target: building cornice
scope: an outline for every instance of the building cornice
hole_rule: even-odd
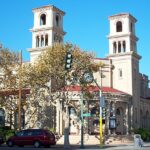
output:
[[[39,28],[34,28],[30,29],[30,32],[36,32],[45,31],[52,30],[60,34],[65,35],[67,33],[65,32],[60,28],[50,27],[41,27]]]
[[[29,48],[26,50],[30,52],[39,51],[40,52],[45,50],[51,47],[52,46],[44,46],[46,47],[41,47],[33,48]]]
[[[126,37],[131,37],[134,41],[138,41],[139,39],[134,35],[130,32],[126,34],[122,33],[122,34],[108,35],[107,38],[110,39],[117,38]]]
[[[112,58],[126,56],[133,56],[137,58],[139,61],[141,58],[141,56],[136,53],[132,51],[130,52],[120,53],[110,54],[106,57],[110,59]]]
[[[138,22],[136,21],[138,20],[129,13],[121,13],[119,14],[114,15],[110,16],[109,15],[109,20],[115,20],[113,19],[124,18],[122,17],[127,18],[131,18],[134,22]]]
[[[39,7],[37,8],[33,8],[32,11],[35,12],[41,12],[41,10],[45,11],[46,10],[50,10],[51,9],[60,13],[62,14],[60,15],[65,15],[65,12],[59,9],[53,5],[48,5],[46,6]]]

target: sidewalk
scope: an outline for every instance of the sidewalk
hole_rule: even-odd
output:
[[[98,150],[102,149],[107,150],[143,150],[141,149],[146,150],[150,150],[150,143],[145,143],[143,147],[141,148],[142,147],[136,148],[135,149],[134,144],[124,144],[116,145],[118,144],[114,145],[105,145],[102,147],[99,146],[101,145],[84,145],[84,146],[84,150]],[[83,148],[80,148],[80,145],[69,145],[69,148],[66,149],[71,150],[79,150],[83,149]],[[62,149],[64,149],[64,145],[63,144],[59,144],[55,147]]]

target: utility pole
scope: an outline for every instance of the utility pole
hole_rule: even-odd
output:
[[[64,138],[64,149],[66,149],[70,148],[69,137],[69,110],[67,102],[68,103],[67,101],[66,104],[66,110],[65,119],[65,123]],[[65,70],[67,70],[65,77],[65,83],[67,89],[67,75],[71,69],[72,65],[73,56],[72,55],[71,49],[69,49],[66,54],[65,59]],[[67,95],[68,93],[68,89],[66,93]],[[66,100],[66,95],[65,98]]]
[[[81,91],[81,105],[80,103],[81,107],[81,143],[80,148],[82,148],[83,150],[84,146],[84,125],[83,112],[83,91]]]
[[[19,56],[19,62],[20,60],[19,64],[20,62],[19,66],[20,64],[19,73],[19,93],[18,106],[18,129],[21,130],[21,105],[22,91],[22,76],[21,78],[22,74],[22,49]]]
[[[94,78],[93,80],[99,89],[99,91],[100,95],[99,93],[100,99],[100,104],[99,108],[100,106],[99,111],[100,111],[99,116],[99,126],[100,140],[100,147],[103,147],[103,130],[102,117],[103,119],[102,114],[102,107],[105,107],[105,101],[102,95],[102,71],[100,66],[100,81],[101,79],[100,83],[100,87],[98,84],[96,80]]]

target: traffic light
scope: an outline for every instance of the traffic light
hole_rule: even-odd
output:
[[[104,107],[102,107],[102,119],[106,119],[107,111],[106,113],[106,108]]]
[[[66,58],[65,66],[66,71],[67,70],[71,69],[72,61],[72,56],[71,52],[67,52],[66,56],[65,60]]]

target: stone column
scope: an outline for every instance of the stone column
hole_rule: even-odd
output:
[[[121,45],[121,53],[124,51],[123,46],[123,41],[120,41]]]
[[[113,101],[112,109],[113,111],[113,115],[115,118],[116,114],[116,101]],[[114,129],[113,134],[116,135],[116,129]]]
[[[110,133],[109,124],[110,111],[110,103],[112,102],[108,101],[106,102],[108,102],[107,105],[108,103],[107,107],[107,111],[106,124],[107,122],[106,126],[106,130],[108,130],[108,135],[110,135],[111,131]]]
[[[41,36],[39,36],[39,47],[41,47]]]
[[[119,41],[116,41],[116,53],[120,53],[118,51],[118,47]]]
[[[126,133],[128,136],[129,132],[129,105],[130,104],[126,103],[126,108],[125,112],[126,120]]]

